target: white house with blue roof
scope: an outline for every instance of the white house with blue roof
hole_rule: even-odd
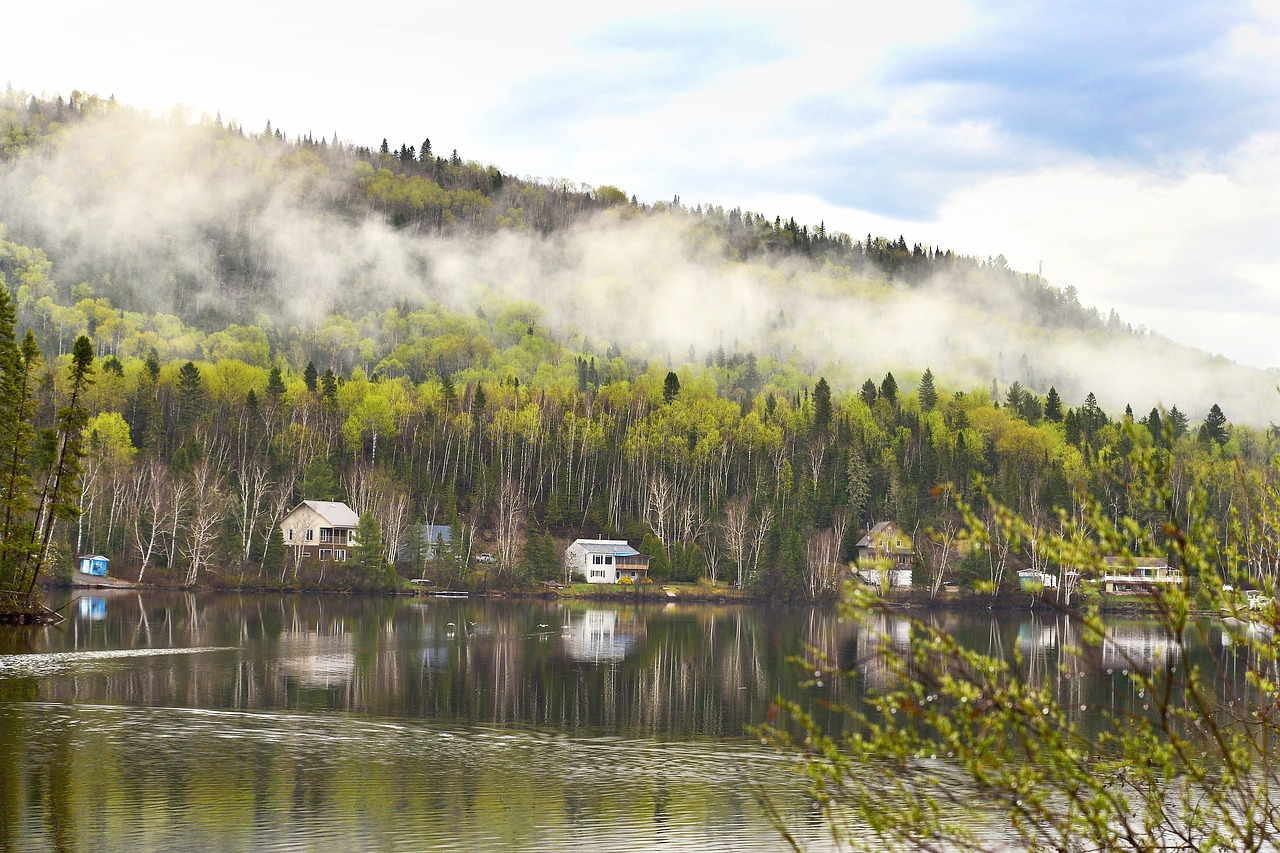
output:
[[[578,539],[565,550],[564,563],[567,578],[572,579],[574,575],[581,575],[589,583],[617,583],[625,577],[634,583],[640,583],[647,579],[649,564],[649,557],[638,552],[624,540]]]

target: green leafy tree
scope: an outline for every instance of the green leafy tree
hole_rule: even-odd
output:
[[[1078,491],[1075,514],[1062,514],[1059,527],[1048,534],[989,496],[989,513],[959,502],[970,543],[988,547],[994,530],[1045,564],[1101,576],[1116,553],[1129,570],[1141,555],[1157,555],[1200,579],[1199,590],[1186,583],[1162,584],[1149,593],[1148,618],[1166,648],[1153,665],[1120,645],[1114,675],[1131,701],[1083,707],[1073,679],[1083,677],[1087,651],[1109,641],[1108,625],[1094,608],[1058,604],[1060,618],[1082,647],[1064,648],[1066,684],[1014,657],[964,644],[936,619],[897,615],[911,627],[909,643],[881,628],[895,611],[874,593],[849,590],[842,615],[863,624],[870,638],[857,653],[875,661],[879,686],[860,692],[844,685],[829,689],[852,699],[835,709],[848,719],[828,725],[793,700],[777,699],[782,715],[757,733],[799,762],[812,797],[837,837],[851,849],[1084,850],[1270,850],[1280,830],[1280,720],[1274,712],[1280,610],[1249,611],[1231,589],[1257,585],[1272,604],[1276,580],[1251,564],[1242,548],[1280,548],[1274,520],[1280,513],[1280,493],[1268,491],[1224,541],[1206,500],[1213,485],[1204,480],[1182,483],[1168,465],[1168,450],[1134,441],[1128,497],[1135,515],[1117,517],[1111,505]],[[1194,650],[1211,639],[1206,622],[1194,614],[1205,607],[1251,627],[1236,634],[1231,668]],[[800,662],[811,686],[854,677],[857,672],[813,650]],[[773,811],[778,826],[787,833],[787,817]]]

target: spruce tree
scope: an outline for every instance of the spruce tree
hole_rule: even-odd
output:
[[[72,349],[72,359],[68,369],[68,394],[64,405],[58,410],[56,420],[56,452],[45,475],[37,508],[37,527],[33,532],[26,570],[27,584],[26,594],[30,598],[38,573],[48,559],[55,522],[75,518],[79,513],[81,459],[85,456],[83,431],[90,417],[86,399],[88,389],[93,383],[93,347],[87,336],[77,337]]]
[[[1199,433],[1200,442],[1216,444],[1220,446],[1226,443],[1228,436],[1227,420],[1219,406],[1215,402],[1201,425]]]
[[[680,389],[680,384],[678,376],[673,371],[669,371],[664,380],[663,391],[663,399],[665,403],[670,403],[678,396]]]
[[[304,381],[309,391],[314,394],[317,393],[317,385],[318,375],[316,367],[312,361],[308,361],[303,374]]]
[[[891,403],[896,403],[896,398],[898,391],[898,386],[891,372],[888,372],[882,381],[879,390],[879,396],[885,398]]]
[[[1061,422],[1063,418],[1063,413],[1061,400],[1055,387],[1051,386],[1046,397],[1044,408],[1044,419],[1054,422]]]
[[[926,412],[931,411],[936,406],[938,397],[934,382],[934,378],[930,369],[926,368],[921,380],[918,390],[918,398],[921,409]]]
[[[820,377],[814,388],[813,394],[814,410],[814,429],[820,433],[824,433],[829,429],[832,418],[832,408],[830,387],[824,377]]]

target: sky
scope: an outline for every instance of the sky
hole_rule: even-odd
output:
[[[254,131],[266,125],[365,145],[422,143],[528,177],[620,187],[640,200],[733,206],[860,235],[897,236],[984,258],[1003,254],[1012,266],[1076,288],[1083,303],[1117,311],[1126,321],[1245,364],[1280,368],[1280,39],[1280,2],[922,0],[796,4],[652,0],[642,3],[439,4],[391,0],[363,8],[330,0],[222,0],[218,3],[66,0],[59,4],[17,4],[3,15],[9,32],[0,77],[18,89],[43,94],[87,91],[159,113],[218,114]]]

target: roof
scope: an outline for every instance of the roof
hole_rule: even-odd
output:
[[[422,531],[422,541],[430,544],[434,544],[440,542],[447,544],[452,542],[452,527],[449,525],[425,525]]]
[[[617,556],[626,556],[641,555],[638,551],[630,546],[625,540],[596,540],[579,539],[572,544],[582,546],[587,553],[609,554]]]
[[[890,528],[896,529],[897,525],[893,522],[889,521],[883,521],[876,524],[856,543],[855,547],[871,547],[873,544],[872,538],[878,536],[887,534]]]
[[[306,506],[316,513],[325,521],[334,527],[355,528],[359,523],[359,517],[349,506],[342,502],[305,500],[299,506]]]

